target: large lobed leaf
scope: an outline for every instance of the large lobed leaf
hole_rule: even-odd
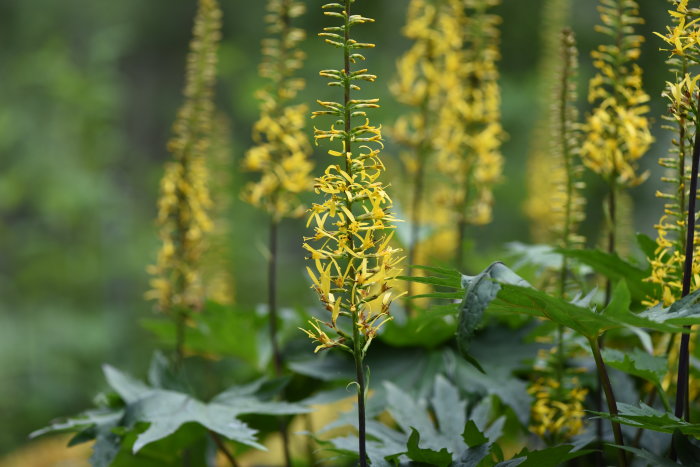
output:
[[[494,263],[481,274],[473,277],[463,276],[469,290],[474,289],[479,291],[471,297],[468,292],[462,304],[461,316],[464,315],[465,328],[471,326],[476,316],[483,314],[484,309],[495,312],[519,313],[535,317],[545,318],[575,331],[592,340],[609,329],[624,327],[646,328],[664,332],[688,332],[682,325],[700,324],[700,290],[692,293],[667,308],[656,307],[640,313],[630,312],[631,297],[626,281],[620,281],[615,288],[609,305],[600,312],[588,306],[551,296],[546,293],[518,283],[522,279],[501,263]],[[496,267],[502,272],[498,277],[493,275],[492,270]]]
[[[128,375],[107,364],[103,368],[107,381],[123,402],[123,407],[87,412],[81,415],[34,432],[32,437],[55,431],[79,431],[75,439],[79,442],[96,439],[93,457],[93,465],[108,466],[118,453],[121,445],[121,438],[115,434],[115,429],[131,431],[138,423],[148,423],[147,429],[137,435],[132,449],[135,454],[148,445],[172,435],[185,424],[194,423],[231,440],[262,450],[267,449],[256,441],[256,431],[236,417],[245,414],[282,415],[303,413],[311,411],[305,405],[263,400],[259,393],[265,381],[260,380],[244,386],[235,386],[218,395],[209,403],[201,401],[187,393],[151,386]],[[160,379],[158,368],[163,366],[157,355],[153,361],[150,378],[152,382]]]

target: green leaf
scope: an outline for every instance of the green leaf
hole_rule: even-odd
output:
[[[641,459],[648,461],[647,466],[650,467],[676,467],[680,464],[678,464],[665,457],[662,457],[643,449],[636,448],[629,446],[622,446],[610,444],[616,448],[625,450],[634,454],[638,460]]]
[[[656,384],[660,384],[667,371],[667,361],[664,357],[654,356],[638,348],[625,352],[614,349],[607,348],[602,350],[603,359],[607,365],[634,376],[642,378]]]
[[[680,460],[683,465],[700,465],[700,448],[697,444],[697,441],[690,439],[678,430],[675,430],[672,439],[672,443],[679,460]]]
[[[655,296],[657,291],[657,286],[645,280],[649,277],[649,268],[642,269],[622,259],[616,254],[612,254],[596,250],[566,249],[559,248],[554,250],[591,267],[595,270],[613,281],[624,281],[628,287],[634,300],[640,302],[651,296]]]
[[[473,420],[469,420],[464,429],[462,436],[466,444],[471,448],[480,446],[488,442],[489,440],[479,429]]]
[[[625,281],[619,281],[614,289],[608,305],[603,310],[602,314],[616,317],[623,316],[629,312],[631,303],[631,296]]]
[[[462,284],[466,289],[464,297],[459,307],[459,316],[457,332],[457,341],[460,352],[464,355],[468,355],[468,350],[476,329],[481,321],[485,310],[501,290],[501,284],[517,284],[525,287],[530,285],[500,262],[496,262],[487,267],[483,272],[476,276],[462,276]]]
[[[654,259],[656,255],[655,251],[657,247],[655,240],[648,236],[642,233],[637,233],[635,237],[638,245],[643,253],[647,259]]]
[[[436,276],[397,276],[397,279],[406,281],[426,284],[435,286],[455,289],[459,289],[461,285],[458,278],[457,279],[440,277]]]
[[[474,413],[475,419],[467,429],[467,402],[461,397],[458,388],[442,375],[437,375],[434,381],[432,393],[429,398],[417,398],[409,394],[402,388],[390,382],[385,382],[386,395],[376,415],[386,409],[399,429],[385,425],[376,420],[371,419],[367,420],[367,438],[373,440],[367,449],[372,465],[388,465],[385,461],[399,462],[405,466],[408,459],[432,465],[475,466],[489,454],[494,444],[501,435],[505,417],[501,417],[489,425],[490,404],[477,404]],[[337,448],[348,449],[356,449],[357,438],[353,436],[331,440]],[[343,423],[334,423],[325,429],[335,428],[355,421],[355,413]],[[474,444],[486,437],[486,441],[472,448],[465,442],[465,432]],[[432,408],[432,412],[425,409],[428,405]]]
[[[109,365],[105,364],[103,367],[103,372],[108,383],[127,404],[133,403],[149,394],[153,389],[149,387],[141,381],[137,380]]]
[[[193,398],[186,394],[164,390],[155,390],[144,398],[137,401],[130,406],[134,419],[150,423],[148,429],[139,435],[133,447],[134,454],[147,445],[175,433],[182,425],[192,422],[197,423],[214,432],[221,434],[227,438],[261,450],[267,450],[264,446],[258,443],[255,438],[256,431],[248,427],[245,423],[235,419],[236,413],[224,404],[206,404]]]
[[[700,436],[700,424],[692,424],[676,417],[672,413],[660,411],[641,402],[639,406],[632,405],[618,402],[618,416],[613,416],[608,413],[591,412],[604,418],[613,420],[617,422],[639,428],[666,433],[672,433],[677,430],[686,435]]]
[[[65,432],[79,432],[71,440],[69,445],[74,445],[89,441],[96,440],[92,447],[91,464],[96,467],[106,467],[110,465],[121,448],[121,438],[113,434],[112,430],[117,427],[124,417],[124,409],[100,409],[87,411],[76,417],[60,422],[56,422],[44,428],[35,431],[28,436],[33,439],[46,433]]]
[[[407,319],[405,323],[400,324],[395,320],[390,321],[384,327],[384,331],[379,335],[381,340],[395,347],[418,346],[429,348],[434,348],[452,338],[456,330],[456,323],[453,305],[442,310],[436,310],[432,308]]]
[[[508,284],[501,284],[501,289],[488,307],[488,311],[518,313],[536,317],[543,317],[573,330],[590,339],[595,338],[610,329],[632,326],[651,329],[662,332],[688,332],[681,325],[700,324],[700,303],[696,303],[700,295],[700,290],[694,292],[675,303],[667,310],[658,306],[640,313],[632,313],[626,305],[630,302],[626,283],[620,282],[616,287],[610,305],[600,314],[586,307],[575,304],[531,288]]]
[[[530,451],[526,448],[521,451],[512,459],[508,461],[498,463],[495,467],[556,467],[572,459],[588,454],[593,451],[587,450],[572,451],[573,446],[569,445],[560,445],[553,447],[536,451]]]
[[[199,313],[193,325],[187,326],[185,339],[188,352],[196,354],[211,355],[235,356],[255,367],[258,363],[259,359],[257,330],[263,327],[266,322],[266,318],[258,315],[252,309],[243,309],[227,306],[211,301],[207,301],[203,310]],[[164,346],[172,347],[175,342],[175,327],[170,319],[145,319],[140,322],[142,326],[153,333]]]
[[[411,428],[411,434],[408,440],[407,447],[407,454],[410,459],[417,462],[421,462],[431,466],[446,467],[452,464],[452,456],[445,447],[439,451],[437,451],[427,448],[419,448],[420,434],[415,428]]]

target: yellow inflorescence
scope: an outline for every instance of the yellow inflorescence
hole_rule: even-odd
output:
[[[660,302],[667,306],[681,298],[687,229],[686,213],[689,196],[689,185],[691,154],[696,131],[696,118],[693,111],[699,91],[698,82],[700,75],[690,74],[690,69],[697,61],[699,49],[696,40],[700,33],[696,17],[699,9],[688,9],[687,0],[675,4],[675,10],[669,11],[675,27],[667,27],[667,35],[656,34],[673,47],[664,50],[672,52],[668,62],[676,76],[675,82],[667,82],[664,94],[668,101],[669,114],[663,118],[670,123],[666,127],[675,133],[670,156],[659,158],[659,163],[667,172],[662,179],[668,186],[668,190],[657,192],[657,196],[665,200],[664,213],[655,228],[657,233],[655,257],[651,261],[652,274],[648,280],[660,286],[660,297],[649,297],[648,304],[652,305]],[[691,290],[700,288],[700,239],[696,231],[694,240],[695,252],[693,256]]]
[[[439,183],[435,177],[440,175],[425,168],[433,163],[436,149],[447,143],[444,139],[455,122],[445,119],[446,115],[440,111],[446,103],[446,95],[449,88],[454,85],[455,54],[462,46],[462,15],[455,15],[451,3],[440,0],[410,0],[404,35],[413,41],[412,46],[397,62],[397,76],[391,87],[391,91],[399,102],[411,107],[411,112],[398,118],[391,135],[409,150],[402,152],[401,157],[407,176],[406,212],[410,215],[411,229],[409,259],[414,263],[424,264],[434,252],[425,244],[443,228],[450,224],[450,213],[445,205],[432,203],[427,194]],[[420,235],[420,229],[429,228],[431,232]]]
[[[353,322],[353,347],[364,352],[381,325],[390,319],[389,306],[395,298],[392,294],[392,282],[399,272],[397,250],[390,246],[391,234],[387,232],[396,220],[390,212],[391,202],[380,179],[384,166],[379,156],[382,145],[380,128],[371,125],[365,110],[378,107],[378,99],[355,99],[351,97],[352,91],[359,89],[358,81],[372,82],[377,78],[365,69],[353,69],[352,65],[365,59],[357,50],[375,46],[372,44],[357,42],[349,37],[352,26],[373,21],[359,15],[350,14],[351,0],[346,0],[344,5],[334,3],[323,6],[325,15],[341,19],[342,25],[326,28],[320,35],[326,42],[343,50],[345,67],[341,70],[321,70],[320,75],[331,79],[329,85],[343,87],[345,97],[342,103],[317,101],[324,109],[313,113],[314,117],[331,116],[335,123],[326,129],[315,129],[316,143],[326,140],[339,144],[339,150],[329,150],[328,154],[336,161],[327,167],[323,175],[315,180],[315,192],[324,196],[324,202],[312,205],[307,225],[314,224],[314,236],[305,237],[304,245],[314,266],[307,268],[315,290],[326,310],[330,312],[330,320],[326,322],[316,321],[306,333],[319,344],[315,351],[332,347],[349,348],[342,343],[348,339],[338,324],[339,317],[347,317]],[[337,336],[329,337],[323,328],[332,330]]]
[[[559,440],[567,440],[582,432],[585,412],[584,405],[587,389],[578,386],[578,379],[574,377],[570,379],[571,388],[561,388],[556,379],[551,377],[540,377],[530,387],[528,391],[535,399],[531,411],[531,421],[530,430],[541,437],[552,436]]]
[[[447,58],[447,70],[444,77],[445,97],[439,118],[444,122],[454,122],[450,125],[443,125],[436,135],[440,144],[437,149],[436,168],[448,181],[433,190],[433,203],[448,206],[456,215],[458,222],[474,225],[482,225],[491,222],[493,201],[492,186],[501,179],[503,162],[500,147],[505,135],[500,122],[500,94],[496,62],[500,57],[498,45],[500,17],[487,13],[488,9],[499,4],[501,0],[450,0],[450,14],[458,20],[457,25],[463,23],[461,41],[453,40],[454,44],[464,44],[452,51]]]
[[[646,152],[653,140],[647,118],[649,97],[642,88],[642,70],[635,62],[640,54],[640,46],[644,38],[633,34],[633,27],[644,22],[638,15],[638,6],[634,0],[602,0],[599,7],[602,23],[596,29],[614,38],[614,45],[601,45],[592,54],[597,74],[590,80],[588,101],[597,105],[583,127],[586,135],[581,152],[585,165],[608,180],[613,180],[621,186],[635,186],[644,181],[648,174],[637,174],[637,162]]]
[[[157,300],[159,309],[167,313],[185,313],[200,306],[203,300],[203,294],[199,267],[200,260],[205,247],[204,235],[213,228],[207,212],[212,203],[207,186],[208,172],[205,158],[210,146],[209,136],[212,130],[213,102],[213,87],[215,79],[217,45],[220,39],[221,13],[216,0],[200,0],[187,62],[186,84],[184,92],[185,102],[179,111],[173,127],[173,136],[168,145],[168,149],[173,156],[173,161],[168,163],[161,183],[157,222],[160,227],[161,248],[155,265],[149,267],[148,271],[154,276],[147,297]]]
[[[576,107],[577,101],[576,80],[578,69],[578,54],[574,34],[570,29],[564,29],[559,35],[561,42],[561,63],[557,75],[558,80],[552,91],[552,107],[550,153],[550,170],[547,177],[538,176],[542,179],[541,185],[549,190],[548,213],[546,217],[550,223],[548,227],[550,239],[565,248],[580,246],[584,243],[585,239],[577,233],[579,224],[585,219],[585,198],[580,194],[585,186],[582,180],[582,169],[579,157],[579,134],[577,130],[577,121],[578,115]]]
[[[258,92],[258,96],[261,100],[261,116],[253,128],[253,138],[257,145],[248,151],[243,162],[244,169],[261,173],[260,181],[248,183],[243,193],[243,199],[255,206],[265,210],[277,221],[284,217],[300,217],[305,210],[298,198],[300,193],[311,190],[312,184],[311,174],[313,167],[309,159],[311,147],[304,131],[307,111],[307,105],[287,105],[304,86],[304,81],[293,76],[302,66],[304,55],[298,46],[305,36],[303,30],[291,27],[290,21],[304,13],[303,3],[290,0],[268,0],[268,30],[274,37],[263,41],[264,59],[260,67],[260,75],[270,80],[272,85]]]
[[[557,372],[558,360],[558,347],[553,347],[548,350],[539,350],[533,369],[536,375],[528,390],[535,400],[531,408],[531,423],[529,429],[536,434],[551,441],[560,442],[570,439],[583,431],[584,412],[584,403],[588,390],[580,386],[577,374],[587,370],[580,368],[565,368],[562,372]],[[570,353],[565,346],[563,351]]]

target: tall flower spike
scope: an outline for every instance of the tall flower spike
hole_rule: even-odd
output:
[[[669,185],[666,192],[658,191],[656,195],[666,200],[664,213],[656,226],[657,234],[655,257],[651,262],[652,272],[650,281],[659,285],[661,291],[659,296],[650,297],[650,303],[661,302],[667,306],[700,286],[700,240],[697,233],[689,223],[696,214],[694,207],[698,195],[691,178],[693,165],[698,166],[693,149],[698,137],[698,78],[696,68],[700,60],[700,48],[697,41],[699,30],[697,19],[700,9],[688,7],[688,0],[671,1],[675,9],[669,11],[673,26],[668,28],[665,35],[657,33],[670,47],[664,49],[672,54],[667,61],[675,75],[674,82],[666,82],[666,88],[663,94],[669,101],[669,114],[663,117],[669,123],[665,127],[675,133],[669,156],[660,158],[659,163],[668,173],[661,179]],[[678,363],[678,370],[675,415],[689,420],[689,397],[697,395],[697,381],[689,382],[689,352],[691,345],[688,334],[681,336],[680,348],[672,348],[668,355],[670,367]],[[667,376],[665,384],[671,380]]]
[[[595,29],[613,38],[613,45],[600,45],[592,54],[597,74],[590,80],[588,100],[596,106],[584,125],[586,136],[581,152],[585,165],[607,180],[611,180],[619,186],[636,186],[645,180],[648,174],[637,174],[637,162],[646,152],[653,140],[649,128],[649,122],[647,118],[649,97],[642,88],[642,70],[635,62],[638,58],[643,37],[634,34],[634,26],[644,22],[639,16],[637,3],[633,0],[600,0],[599,10],[602,23]]]
[[[340,18],[343,22],[342,26],[326,27],[320,35],[326,42],[343,50],[345,54],[345,68],[341,70],[321,70],[320,75],[331,79],[328,85],[344,87],[345,97],[342,103],[318,101],[323,109],[312,113],[313,117],[330,116],[335,122],[327,129],[314,129],[317,144],[325,139],[339,144],[339,150],[329,150],[328,154],[337,162],[329,165],[322,176],[315,180],[315,191],[326,196],[322,204],[313,204],[307,224],[314,224],[314,235],[305,239],[304,247],[311,255],[307,258],[314,262],[308,270],[321,301],[331,314],[330,321],[325,323],[330,330],[339,335],[343,334],[338,324],[339,317],[352,319],[354,329],[360,330],[362,342],[372,341],[380,325],[390,318],[389,306],[395,298],[392,294],[392,282],[399,273],[397,251],[390,246],[391,233],[386,232],[396,220],[390,211],[392,202],[379,178],[385,168],[378,154],[383,147],[380,128],[370,124],[366,111],[378,107],[378,99],[355,99],[350,96],[353,91],[358,90],[360,81],[372,82],[377,78],[365,69],[353,69],[353,65],[365,59],[358,51],[375,45],[357,42],[349,37],[351,27],[374,20],[348,13],[351,2],[347,0],[344,6],[337,3],[323,5],[325,15]],[[327,347],[333,346],[323,339]],[[334,343],[340,345],[342,338]]]
[[[208,177],[206,157],[210,148],[210,135],[212,131],[213,106],[213,88],[216,76],[217,46],[220,39],[221,13],[216,0],[200,0],[194,25],[193,36],[187,61],[186,82],[184,91],[185,101],[178,113],[173,128],[173,136],[167,146],[174,159],[166,165],[164,175],[161,182],[157,221],[162,245],[156,264],[147,269],[154,277],[146,297],[156,299],[160,310],[182,321],[193,311],[200,307],[204,299],[201,279],[200,262],[205,246],[205,234],[213,228],[207,211],[212,205],[207,185]]]
[[[656,196],[665,200],[664,212],[656,227],[657,232],[655,258],[651,261],[652,273],[648,280],[660,286],[660,297],[649,297],[648,305],[662,302],[666,307],[681,298],[687,227],[686,213],[688,201],[690,197],[689,188],[691,156],[697,129],[697,100],[699,74],[690,72],[700,60],[700,49],[695,40],[699,30],[696,17],[700,10],[687,8],[687,1],[673,2],[676,11],[669,11],[674,27],[668,27],[665,35],[658,34],[670,47],[662,50],[672,53],[667,62],[675,76],[674,82],[667,82],[663,95],[668,101],[668,113],[662,117],[667,122],[664,128],[674,133],[670,154],[658,160],[666,172],[661,179],[667,186],[666,190],[656,192]],[[693,277],[692,290],[700,288],[700,240],[696,232],[692,271]]]
[[[579,135],[577,129],[577,103],[576,80],[578,65],[578,55],[573,32],[567,28],[560,32],[560,64],[557,71],[553,70],[556,80],[550,92],[551,109],[550,113],[551,121],[550,150],[548,155],[552,165],[547,175],[549,189],[550,223],[547,232],[548,238],[565,248],[580,246],[584,240],[577,232],[577,227],[584,217],[584,199],[580,193],[582,186],[581,178],[582,168],[578,159]],[[583,403],[587,390],[580,388],[578,379],[565,364],[572,353],[571,346],[566,346],[565,329],[560,326],[556,331],[556,345],[547,353],[543,352],[534,368],[536,377],[528,391],[535,397],[530,430],[553,443],[569,439],[583,430]],[[557,274],[559,296],[565,297],[568,274],[568,263],[565,255]]]
[[[447,102],[446,98],[452,87],[461,85],[458,77],[463,30],[463,16],[460,11],[453,11],[454,6],[443,0],[410,0],[404,35],[413,41],[412,47],[397,61],[397,76],[390,89],[398,101],[410,107],[411,111],[398,118],[391,135],[407,149],[401,155],[406,174],[395,181],[395,185],[405,180],[409,183],[405,185],[407,213],[410,217],[410,228],[408,242],[408,263],[413,264],[427,264],[428,258],[436,253],[436,248],[431,248],[432,241],[450,226],[451,212],[441,204],[430,203],[427,195],[440,184],[441,178],[439,174],[426,169],[434,162],[437,149],[447,143],[441,139],[454,127],[454,121],[448,113],[440,111]],[[414,295],[415,286],[408,282],[408,295]]]
[[[583,170],[579,158],[580,136],[578,128],[577,94],[578,56],[575,37],[572,31],[567,28],[561,32],[561,65],[558,75],[558,79],[552,98],[554,115],[551,144],[551,153],[558,164],[552,176],[556,181],[552,202],[554,219],[552,230],[560,245],[565,248],[580,246],[586,241],[578,232],[578,227],[585,217],[585,199],[581,193],[584,186],[582,179]]]
[[[442,143],[438,151],[436,169],[448,180],[434,191],[434,203],[445,203],[452,211],[458,227],[456,251],[456,264],[462,267],[463,253],[462,247],[467,226],[488,224],[492,219],[492,186],[501,179],[503,160],[499,149],[505,135],[500,122],[500,94],[496,62],[500,57],[498,45],[500,17],[487,13],[489,9],[499,4],[501,0],[448,0],[453,13],[464,21],[462,46],[453,56],[451,64],[459,69],[453,74],[451,82],[444,85],[448,88],[445,104],[441,109],[441,119],[455,122],[448,130],[446,135],[439,137]]]
[[[372,83],[377,77],[357,65],[366,58],[359,51],[375,46],[351,39],[352,27],[374,20],[350,12],[354,0],[346,0],[342,3],[330,3],[323,6],[325,16],[339,19],[340,25],[325,28],[319,35],[329,44],[343,52],[343,69],[323,69],[319,75],[330,79],[329,85],[343,88],[343,102],[317,101],[322,109],[313,113],[313,118],[330,116],[334,123],[324,128],[315,128],[315,143],[326,141],[336,144],[338,150],[328,150],[332,162],[315,182],[315,192],[324,196],[323,202],[312,206],[307,224],[314,224],[314,235],[305,239],[304,247],[309,253],[310,266],[308,272],[321,302],[329,314],[327,322],[312,322],[307,334],[320,343],[316,350],[337,347],[352,353],[355,362],[357,387],[359,455],[360,467],[366,467],[364,400],[366,396],[363,361],[368,348],[381,326],[390,319],[389,308],[394,299],[392,285],[400,270],[397,251],[390,246],[395,220],[390,211],[392,203],[380,178],[385,168],[378,154],[383,147],[380,128],[371,124],[366,111],[378,107],[378,99],[357,99],[353,95],[363,81]],[[351,335],[345,333],[342,320],[351,326]],[[333,334],[328,337],[324,328]]]
[[[560,33],[567,23],[570,10],[570,0],[546,0],[542,9],[541,32],[539,37],[540,53],[537,75],[538,77],[536,119],[532,133],[526,169],[527,173],[526,181],[528,194],[523,208],[530,221],[530,230],[533,241],[540,243],[550,243],[561,238],[552,232],[552,225],[561,224],[561,211],[552,209],[551,197],[557,184],[561,185],[561,159],[552,157],[552,143],[557,139],[553,135],[558,125],[557,105],[552,104],[559,99],[554,90],[559,84],[559,71],[562,63]],[[559,175],[558,179],[551,175]]]
[[[261,173],[260,181],[248,183],[243,193],[243,200],[269,213],[276,222],[285,217],[297,217],[303,215],[304,209],[298,198],[300,193],[309,191],[313,184],[311,174],[313,167],[309,159],[311,147],[304,131],[306,116],[308,109],[306,105],[289,105],[304,86],[304,80],[294,76],[302,66],[305,55],[298,47],[306,35],[303,30],[291,26],[291,21],[304,13],[305,8],[302,3],[291,0],[268,0],[266,20],[271,37],[264,40],[262,48],[264,58],[260,68],[260,75],[270,81],[270,86],[259,91],[261,117],[253,126],[253,136],[256,146],[247,151],[243,164],[244,169]]]

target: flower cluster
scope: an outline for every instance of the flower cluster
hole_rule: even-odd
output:
[[[588,100],[596,106],[584,125],[586,137],[581,150],[585,165],[606,179],[623,186],[635,186],[644,181],[648,174],[637,174],[637,162],[646,152],[653,140],[647,118],[649,97],[642,88],[642,69],[634,62],[640,56],[640,46],[643,40],[642,36],[634,35],[634,26],[644,22],[638,15],[638,6],[634,0],[601,0],[599,8],[602,25],[597,25],[597,30],[612,37],[613,44],[600,46],[592,52],[593,62],[597,72],[590,82]]]
[[[147,298],[157,299],[159,309],[167,313],[180,313],[185,314],[201,305],[203,294],[199,264],[205,247],[204,235],[212,229],[212,223],[207,212],[212,204],[207,186],[208,174],[206,159],[210,146],[213,112],[213,86],[215,81],[217,45],[220,39],[221,13],[216,0],[200,0],[187,62],[186,84],[184,90],[185,102],[179,111],[173,127],[173,136],[167,147],[174,159],[167,164],[161,183],[157,222],[160,227],[159,236],[163,244],[155,264],[147,269],[154,277],[151,282],[152,289],[147,293]]]
[[[527,390],[535,399],[531,411],[531,420],[530,431],[542,437],[548,436],[560,440],[565,441],[582,432],[585,413],[584,404],[587,390],[579,386],[578,379],[574,377],[568,381],[571,387],[562,387],[556,379],[551,377],[538,378]]]
[[[668,102],[669,115],[663,116],[667,122],[666,128],[674,132],[675,136],[672,140],[672,147],[669,156],[660,158],[658,163],[668,171],[662,179],[668,186],[668,190],[657,192],[657,196],[665,200],[664,213],[656,227],[657,232],[655,257],[651,262],[652,273],[649,280],[661,288],[660,297],[649,297],[649,304],[661,302],[667,307],[681,297],[686,236],[687,232],[686,223],[687,202],[690,196],[689,185],[691,156],[698,122],[697,112],[698,86],[699,75],[690,73],[691,66],[697,63],[700,53],[697,43],[693,38],[698,36],[700,29],[693,18],[697,15],[697,9],[692,10],[687,7],[687,0],[676,3],[676,9],[669,12],[675,25],[667,28],[667,35],[658,35],[673,48],[665,49],[673,54],[667,61],[676,76],[675,82],[667,82],[664,94]],[[700,288],[700,239],[696,232],[692,271],[692,289]]]
[[[377,78],[365,69],[352,66],[365,59],[359,50],[373,47],[373,44],[358,42],[350,37],[351,27],[373,21],[369,18],[349,13],[353,0],[346,0],[344,5],[335,2],[323,6],[325,15],[341,20],[340,26],[326,27],[320,35],[328,43],[342,50],[344,55],[344,67],[340,70],[328,69],[320,71],[320,75],[331,79],[329,85],[344,88],[344,102],[317,101],[323,109],[313,113],[313,117],[330,116],[334,122],[328,129],[315,129],[316,143],[326,141],[339,143],[339,150],[329,150],[328,154],[336,161],[327,167],[323,175],[315,180],[315,192],[324,196],[324,202],[312,205],[307,225],[314,224],[314,235],[306,238],[304,245],[314,266],[306,268],[323,305],[331,314],[328,322],[315,321],[307,334],[320,343],[316,350],[332,347],[350,348],[343,343],[351,338],[354,351],[364,353],[380,326],[390,319],[389,306],[395,298],[392,294],[392,282],[399,272],[397,250],[389,246],[392,234],[387,232],[396,220],[390,212],[392,203],[380,179],[384,166],[379,156],[382,143],[380,128],[371,125],[365,110],[378,107],[378,99],[353,99],[352,92],[360,89],[359,82],[372,82]],[[352,320],[352,338],[343,331],[339,321],[342,316]],[[331,330],[338,336],[331,338],[324,332],[323,326]]]
[[[397,79],[392,83],[391,91],[399,102],[411,107],[412,111],[398,118],[391,136],[408,149],[401,154],[410,188],[410,192],[407,212],[410,216],[411,230],[408,259],[410,263],[426,263],[426,243],[432,235],[426,235],[425,228],[430,227],[433,235],[441,228],[450,224],[450,215],[444,205],[431,203],[426,194],[438,185],[437,174],[425,169],[433,160],[436,150],[447,145],[446,139],[455,123],[447,113],[442,111],[447,103],[446,99],[451,87],[461,85],[455,76],[459,69],[459,55],[462,44],[462,16],[459,11],[454,11],[454,2],[423,0],[412,0],[409,5],[404,35],[413,41],[412,47],[397,61]]]
[[[455,214],[458,224],[482,225],[491,222],[493,197],[491,188],[501,178],[503,162],[500,147],[505,135],[500,122],[500,94],[496,62],[500,57],[498,46],[500,17],[487,13],[489,9],[499,4],[500,0],[455,0],[449,2],[452,14],[462,22],[462,46],[452,55],[449,66],[454,70],[443,78],[446,91],[445,104],[441,109],[443,119],[454,123],[449,127],[437,154],[436,169],[449,181],[434,190],[434,204],[446,204]]]
[[[277,221],[284,217],[296,217],[303,214],[304,209],[298,198],[300,193],[310,190],[312,185],[311,173],[313,166],[309,159],[311,147],[304,131],[307,109],[305,105],[288,105],[304,86],[304,81],[293,76],[303,65],[304,53],[297,47],[305,36],[304,31],[291,26],[291,21],[304,13],[304,4],[291,0],[268,0],[268,32],[274,37],[265,39],[262,46],[264,59],[260,67],[260,75],[271,81],[270,86],[258,92],[258,96],[261,100],[261,117],[253,126],[253,137],[256,145],[247,152],[243,164],[244,169],[261,173],[260,181],[248,183],[243,193],[243,199],[255,206],[265,210]]]
[[[582,369],[570,368],[563,371],[556,371],[559,364],[558,347],[553,347],[548,350],[540,350],[534,366],[536,377],[527,390],[535,399],[531,411],[531,420],[530,431],[542,437],[546,437],[553,441],[566,441],[583,431],[584,412],[584,403],[588,390],[580,386],[578,378],[575,374],[586,371]],[[571,353],[571,349],[564,349],[566,353]]]
[[[579,142],[576,81],[578,66],[578,55],[574,34],[570,29],[564,29],[560,34],[560,65],[556,73],[557,79],[550,93],[550,132],[547,138],[550,144],[549,152],[541,161],[547,164],[546,176],[537,175],[531,187],[531,197],[526,207],[531,218],[537,217],[540,228],[544,230],[539,236],[555,242],[566,248],[582,244],[585,240],[577,232],[577,227],[585,217],[585,200],[581,193],[585,183],[581,180],[583,169],[579,161]]]

